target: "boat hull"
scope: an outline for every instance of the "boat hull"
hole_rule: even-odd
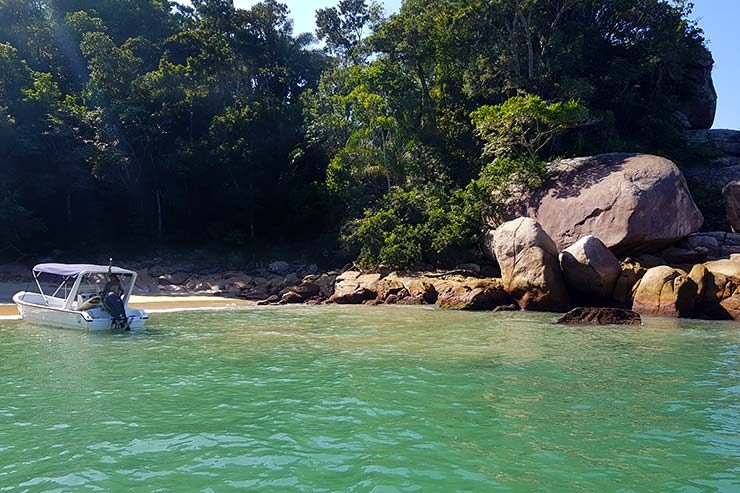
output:
[[[37,305],[21,301],[15,296],[14,301],[22,319],[30,323],[41,325],[88,331],[103,331],[113,329],[112,318],[98,309],[96,313],[85,311],[66,310]],[[128,317],[131,330],[139,330],[144,328],[148,316],[144,310],[127,309],[126,312]]]

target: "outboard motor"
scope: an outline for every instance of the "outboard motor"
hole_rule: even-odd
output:
[[[105,310],[112,316],[112,328],[130,330],[128,319],[126,315],[124,304],[121,298],[116,293],[111,291],[103,294],[102,301]]]

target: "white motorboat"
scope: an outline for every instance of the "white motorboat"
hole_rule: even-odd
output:
[[[22,319],[33,323],[85,330],[136,329],[143,328],[148,317],[145,310],[129,308],[128,303],[137,277],[136,272],[116,267],[100,265],[44,263],[34,266],[32,273],[38,292],[22,291],[15,294],[13,298]],[[52,294],[44,293],[44,285],[48,291]],[[50,284],[47,278],[51,278],[55,281]]]

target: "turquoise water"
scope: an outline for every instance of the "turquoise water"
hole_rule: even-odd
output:
[[[653,320],[641,328],[565,328],[552,326],[550,315],[443,312],[418,308],[302,307],[244,311],[153,315],[146,334],[90,334],[32,326],[16,321],[0,321],[0,492],[135,491],[251,491],[450,492],[454,491],[671,492],[740,492],[740,324]]]

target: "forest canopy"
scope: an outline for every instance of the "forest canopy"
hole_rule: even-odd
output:
[[[687,82],[693,63],[712,61],[699,27],[690,20],[691,2],[656,0],[406,0],[397,14],[387,16],[375,0],[343,0],[316,13],[317,33],[294,33],[288,8],[275,0],[265,0],[246,10],[235,8],[231,0],[195,0],[187,6],[165,0],[0,0],[0,246],[5,254],[81,242],[94,246],[213,246],[247,250],[270,244],[322,239],[367,266],[433,263],[477,249],[483,216],[520,186],[535,186],[547,177],[545,163],[553,158],[613,151],[644,151],[671,156],[680,135],[673,116],[692,88]]]

